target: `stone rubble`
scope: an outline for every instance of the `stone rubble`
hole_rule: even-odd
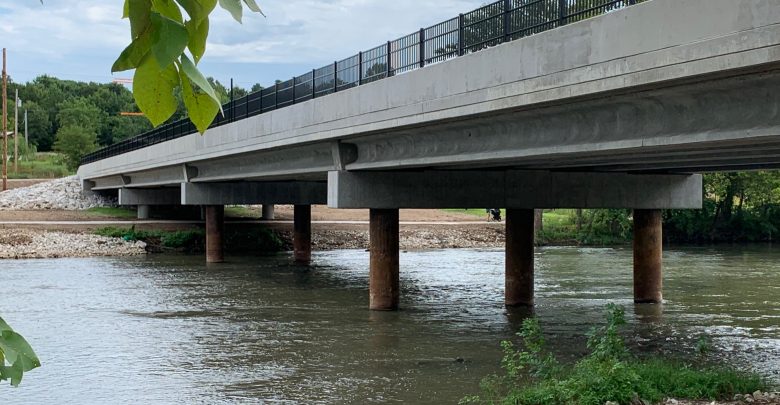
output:
[[[129,256],[146,254],[146,243],[139,241],[126,241],[120,238],[113,238],[87,234],[79,234],[28,229],[0,229],[0,259],[21,259],[44,258],[79,257],[118,256]]]
[[[70,176],[21,188],[0,192],[0,209],[7,210],[65,210],[72,211],[104,206],[115,206],[117,202],[112,199],[101,196],[95,193],[82,191],[80,179],[76,176]]]

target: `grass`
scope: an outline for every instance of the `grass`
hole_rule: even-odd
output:
[[[74,174],[72,171],[68,170],[63,161],[62,156],[56,153],[31,153],[20,158],[18,172],[14,172],[13,167],[13,163],[9,160],[8,173],[9,179],[48,179],[59,178]]]
[[[612,245],[619,245],[629,243],[631,239],[630,230],[630,222],[627,222],[627,216],[620,215],[619,210],[583,210],[579,229],[577,225],[577,209],[556,209],[554,210],[544,210],[543,215],[543,228],[537,235],[537,243],[557,245],[564,244],[605,246]],[[443,211],[463,213],[486,219],[487,214],[484,209],[447,209]],[[506,210],[502,209],[502,219],[506,218]]]
[[[561,365],[553,354],[547,350],[539,321],[534,318],[526,319],[518,336],[522,337],[522,348],[517,349],[511,341],[501,342],[505,353],[501,363],[504,374],[490,376],[482,380],[480,394],[463,398],[461,404],[507,404],[530,405],[562,404],[601,405],[610,400],[624,405],[647,402],[657,403],[665,398],[692,400],[719,400],[730,399],[736,394],[744,394],[767,389],[767,384],[762,378],[754,374],[738,371],[722,365],[708,365],[697,359],[685,361],[678,359],[643,359],[630,354],[619,331],[625,323],[623,308],[610,303],[607,307],[607,325],[590,331],[587,344],[590,353],[572,365]]]
[[[103,217],[114,218],[129,219],[133,219],[137,217],[137,213],[134,209],[119,207],[95,207],[89,209],[85,211],[89,217]]]
[[[259,218],[262,216],[262,212],[257,209],[252,209],[245,206],[226,206],[225,209],[225,216],[231,218]]]
[[[167,231],[161,230],[136,230],[134,226],[129,228],[108,227],[97,229],[94,234],[110,237],[120,238],[130,241],[143,241],[150,245],[151,250],[176,250],[190,252],[202,252],[205,248],[205,233],[202,229],[190,230]],[[234,252],[268,253],[280,251],[285,248],[285,243],[277,234],[266,228],[252,228],[237,230],[227,230],[225,234],[224,243],[227,251]]]

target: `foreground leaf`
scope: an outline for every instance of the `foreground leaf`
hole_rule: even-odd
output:
[[[151,4],[150,0],[128,0],[128,15],[131,27],[131,38],[133,39],[137,38],[145,32],[151,24],[150,14],[151,16]]]
[[[251,11],[259,13],[264,16],[265,16],[261,9],[254,0],[244,0],[244,2]]]
[[[179,77],[175,65],[171,64],[164,68],[160,67],[153,53],[149,53],[135,71],[133,93],[138,106],[155,127],[165,122],[175,113],[178,103],[174,95],[174,90],[179,84]]]
[[[188,14],[191,20],[198,24],[200,24],[213,11],[217,4],[217,0],[176,0]]]
[[[184,104],[188,111],[190,119],[201,134],[205,133],[209,126],[213,121],[220,109],[220,104],[207,94],[201,90],[193,88],[191,81],[182,70],[179,70],[182,88],[182,93]]]
[[[241,0],[219,0],[219,5],[230,13],[237,22],[242,23],[242,18],[243,8],[241,4]]]
[[[181,69],[190,80],[191,82],[215,101],[221,110],[220,100],[213,88],[206,78],[201,73],[194,64],[184,53],[181,57]]]
[[[192,20],[188,21],[185,25],[189,33],[189,40],[188,47],[194,59],[195,64],[197,64],[205,53],[207,38],[209,31],[209,19],[206,18],[198,24]]]
[[[188,31],[183,25],[157,13],[153,12],[151,15],[152,27],[153,25],[151,50],[161,69],[171,65],[185,50],[189,41]]]
[[[112,67],[111,72],[113,73],[137,68],[143,59],[150,50],[152,42],[151,34],[147,31],[132,42],[120,55]]]

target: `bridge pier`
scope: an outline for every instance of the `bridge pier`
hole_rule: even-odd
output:
[[[273,220],[275,217],[275,208],[274,204],[262,204],[262,220]]]
[[[506,209],[505,285],[505,306],[534,306],[534,239],[535,217],[533,209]]]
[[[308,265],[311,261],[311,205],[294,205],[294,225],[293,242],[294,258],[295,262]]]
[[[388,311],[398,309],[400,292],[399,261],[399,209],[370,209],[370,269],[369,280],[370,310]]]
[[[145,220],[150,218],[150,213],[151,209],[150,205],[138,205],[137,208],[137,219],[141,220]]]
[[[633,213],[634,222],[633,235],[633,253],[634,299],[635,303],[662,303],[663,299],[662,293],[663,285],[662,254],[662,211],[655,209],[635,209]]]
[[[206,205],[205,210],[206,240],[206,259],[207,263],[220,263],[224,261],[223,241],[224,227],[224,205]]]

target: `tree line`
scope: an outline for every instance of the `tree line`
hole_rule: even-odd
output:
[[[65,155],[66,162],[72,169],[78,166],[80,157],[97,149],[143,133],[153,128],[144,116],[121,116],[122,112],[139,112],[131,91],[122,84],[86,82],[63,80],[47,75],[42,75],[27,83],[17,83],[9,79],[8,94],[11,98],[18,89],[22,105],[19,115],[19,129],[23,131],[23,111],[27,109],[29,142],[39,151],[58,151]],[[213,78],[208,78],[223,104],[230,100],[230,89]],[[182,100],[178,91],[176,96],[179,101],[179,106],[171,121],[187,117]],[[14,128],[13,100],[9,99],[10,112],[9,117],[9,128]],[[234,86],[234,97],[246,96],[248,90]],[[262,89],[257,83],[250,91]]]

